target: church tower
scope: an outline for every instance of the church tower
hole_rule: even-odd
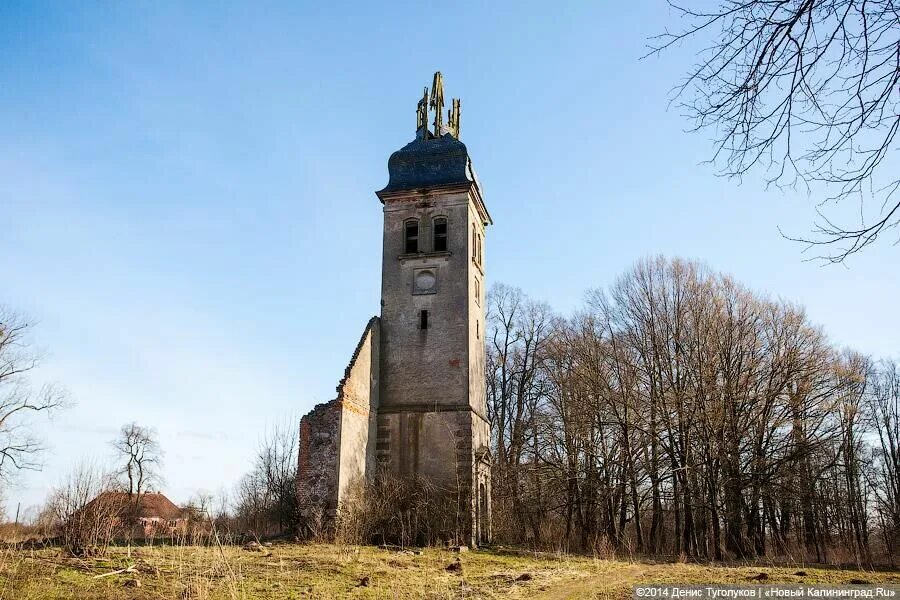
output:
[[[437,72],[430,92],[426,89],[418,105],[416,139],[393,154],[388,161],[389,183],[376,193],[383,204],[384,217],[380,333],[380,385],[375,458],[380,472],[423,482],[458,503],[457,514],[461,516],[455,533],[470,543],[485,543],[490,537],[490,434],[486,411],[485,368],[485,229],[492,223],[466,147],[459,139],[460,101],[453,98],[446,125],[443,121],[444,99],[442,77]],[[429,128],[430,109],[434,109],[433,129]]]
[[[416,138],[388,159],[389,184],[377,194],[383,205],[384,220],[382,262],[381,315],[369,320],[338,386],[336,399],[316,406],[300,420],[297,481],[300,527],[308,536],[335,529],[341,513],[352,505],[355,492],[374,482],[416,485],[427,496],[428,510],[439,515],[437,535],[473,545],[490,541],[490,433],[486,410],[485,367],[485,229],[491,222],[466,146],[459,140],[460,100],[453,99],[445,125],[442,75],[436,72],[431,91],[426,88],[418,105]],[[433,129],[428,126],[433,109]]]

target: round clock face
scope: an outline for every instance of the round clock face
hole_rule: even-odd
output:
[[[419,271],[415,277],[415,286],[418,291],[429,291],[434,289],[436,281],[435,274],[431,271]]]

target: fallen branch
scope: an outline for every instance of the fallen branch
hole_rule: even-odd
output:
[[[132,573],[136,572],[134,565],[125,568],[114,571],[93,576],[94,579],[97,579],[113,575],[125,573]]]

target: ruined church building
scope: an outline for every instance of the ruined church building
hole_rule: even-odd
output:
[[[302,515],[316,515],[331,525],[354,486],[381,476],[422,480],[458,501],[455,535],[464,543],[479,544],[490,539],[490,433],[486,410],[485,367],[485,287],[484,242],[486,227],[492,223],[466,147],[459,139],[460,100],[454,99],[444,124],[442,74],[436,72],[430,95],[427,87],[418,105],[416,139],[391,155],[388,162],[389,182],[377,195],[384,207],[381,314],[369,320],[332,401],[317,406],[301,419],[297,483]],[[433,108],[433,130],[428,127]]]

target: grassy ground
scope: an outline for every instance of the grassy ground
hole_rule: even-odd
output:
[[[900,582],[899,572],[866,572],[808,567],[737,566],[631,562],[571,556],[523,556],[496,551],[454,552],[428,549],[419,554],[366,547],[322,545],[278,545],[255,552],[235,547],[165,547],[115,548],[103,559],[69,559],[56,550],[25,551],[5,550],[0,557],[0,599],[89,598],[119,599],[290,598],[628,598],[635,583],[801,583]]]

